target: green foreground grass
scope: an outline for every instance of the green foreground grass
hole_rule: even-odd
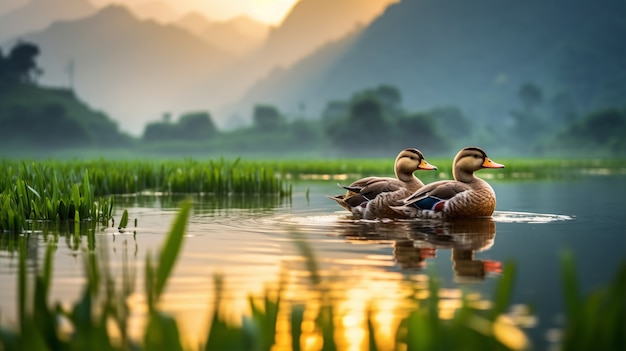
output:
[[[52,258],[55,248],[54,241],[48,245],[41,269],[32,277],[27,270],[25,237],[17,238],[20,251],[18,272],[17,325],[11,326],[0,325],[0,350],[189,350],[174,318],[159,307],[159,302],[181,251],[191,207],[189,202],[184,202],[159,251],[146,256],[143,293],[147,300],[146,324],[138,339],[130,338],[128,329],[130,314],[129,298],[135,291],[135,273],[125,257],[120,287],[108,268],[106,258],[97,257],[95,250],[90,249],[85,252],[86,282],[79,300],[66,307],[48,300],[52,280]],[[523,332],[505,318],[515,279],[515,264],[507,263],[494,293],[493,303],[488,310],[474,308],[465,295],[462,300],[462,305],[450,319],[440,319],[437,281],[430,278],[426,293],[408,297],[415,306],[401,322],[396,331],[394,345],[379,345],[376,327],[369,315],[364,331],[368,337],[367,350],[528,350],[532,348]],[[566,254],[562,257],[564,298],[567,308],[567,316],[561,350],[626,350],[626,263],[622,266],[614,280],[607,286],[586,296],[580,296],[572,257]],[[215,279],[215,300],[210,325],[201,344],[190,350],[271,350],[275,347],[279,315],[286,314],[289,321],[290,350],[306,350],[302,342],[305,306],[289,304],[282,296],[284,284],[271,291],[266,291],[262,298],[249,297],[250,314],[241,316],[241,324],[230,322],[221,306],[223,278],[218,275]],[[327,294],[313,252],[302,238],[293,236],[309,272],[309,286],[320,294],[320,305],[314,318],[315,333],[320,341],[318,350],[340,350],[336,339],[337,323],[336,308]],[[415,291],[424,291],[424,287],[416,286]]]

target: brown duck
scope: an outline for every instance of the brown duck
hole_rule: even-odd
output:
[[[475,176],[474,172],[484,168],[504,168],[504,165],[492,161],[480,147],[467,147],[458,152],[453,162],[453,174],[454,180],[444,180],[431,183],[423,187],[407,198],[403,200],[404,204],[400,206],[392,206],[393,210],[408,218],[463,218],[486,217],[491,216],[496,206],[496,197],[492,187],[485,181]]]
[[[358,218],[370,219],[390,217],[399,217],[398,213],[389,207],[393,205],[402,205],[401,201],[425,185],[412,173],[418,170],[434,170],[438,168],[424,160],[423,154],[418,149],[408,148],[401,151],[396,157],[394,167],[396,178],[388,177],[368,177],[358,180],[347,186],[338,184],[341,187],[347,190],[346,195],[328,196]]]

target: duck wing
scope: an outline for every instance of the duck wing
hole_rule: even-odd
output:
[[[345,202],[353,206],[357,206],[365,202],[373,199],[381,193],[393,192],[405,188],[405,184],[401,181],[395,178],[379,177],[367,177],[369,178],[364,178],[357,181],[348,186],[337,184],[341,187],[349,191],[343,199]]]
[[[415,203],[426,198],[431,198],[439,200],[448,200],[461,193],[472,189],[468,184],[462,182],[451,180],[444,180],[431,183],[425,186],[404,200],[406,205]]]

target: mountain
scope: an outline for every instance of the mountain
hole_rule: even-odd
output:
[[[180,18],[173,24],[185,29],[194,34],[211,45],[224,51],[237,56],[242,56],[256,49],[262,45],[266,38],[269,31],[269,27],[246,16],[240,16],[224,21],[211,21],[198,12],[191,12]]]
[[[188,31],[193,34],[201,37],[204,32],[213,22],[207,18],[202,14],[196,11],[192,11],[185,14],[180,17],[176,20],[171,23]]]
[[[348,99],[353,92],[383,84],[392,84],[401,90],[405,107],[410,110],[421,110],[443,105],[457,105],[472,119],[494,122],[508,119],[511,110],[520,107],[518,92],[522,84],[529,82],[538,86],[547,100],[559,95],[581,110],[587,110],[603,105],[626,104],[626,40],[626,2],[617,0],[590,1],[580,0],[527,1],[499,0],[405,0],[391,6],[355,39],[332,45],[344,47],[329,59],[327,50],[321,50],[284,71],[276,71],[251,89],[239,103],[243,107],[255,102],[270,103],[287,110],[297,102],[306,103],[308,114],[318,115],[328,100]],[[322,56],[330,64],[318,65],[317,55]]]
[[[397,2],[397,0],[303,0],[296,3],[280,26],[270,32],[269,37],[260,54],[266,56],[268,61],[287,66],[299,59],[309,54],[327,42],[337,40],[357,27],[368,24],[375,18],[382,13],[389,4]]]
[[[192,91],[216,90],[215,85],[219,85],[219,100],[224,103],[214,108],[221,111],[217,117],[222,122],[232,111],[228,104],[239,99],[249,87],[272,71],[282,71],[299,60],[311,54],[326,44],[353,33],[365,27],[375,18],[382,13],[389,4],[398,0],[301,0],[293,7],[279,26],[271,30],[267,39],[260,48],[235,62],[228,68],[221,71],[218,75],[206,78],[204,83],[197,87],[191,88]],[[251,110],[246,107],[246,110],[240,110],[239,114],[249,115]]]
[[[130,6],[131,12],[138,18],[145,20],[150,19],[158,22],[162,24],[170,23],[174,21],[180,17],[180,13],[174,8],[168,4],[164,2],[160,1],[151,1],[147,2],[142,2],[142,3]]]
[[[165,112],[179,113],[194,109],[208,109],[218,102],[213,100],[211,91],[207,90],[203,92],[204,99],[194,106],[185,101],[185,89],[191,85],[197,84],[197,80],[224,66],[230,59],[229,55],[211,46],[184,30],[172,25],[162,25],[152,21],[139,21],[125,7],[109,6],[86,18],[67,22],[56,22],[45,30],[25,35],[22,39],[38,44],[42,54],[37,60],[45,72],[40,82],[45,85],[62,86],[72,85],[80,98],[95,107],[105,111],[112,118],[118,121],[122,129],[137,135],[141,133],[146,122],[160,119]]]
[[[41,30],[56,21],[63,20],[72,20],[87,16],[95,12],[95,7],[87,0],[30,0],[24,4],[0,15],[0,42],[23,34],[32,31]]]
[[[0,3],[0,16],[4,14],[12,11],[16,8],[20,7],[24,5],[29,1],[27,0],[5,0],[1,2]]]

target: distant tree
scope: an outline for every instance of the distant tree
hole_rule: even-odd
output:
[[[402,97],[400,91],[396,87],[389,85],[381,85],[376,88],[375,93],[384,109],[394,114],[394,115],[401,111],[402,107]]]
[[[332,124],[327,126],[326,131],[334,145],[352,153],[371,153],[375,151],[383,152],[387,150],[389,145],[390,127],[385,118],[379,101],[374,95],[363,95],[355,97],[351,103],[349,115],[345,119],[339,120]]]
[[[606,153],[622,156],[626,153],[626,118],[626,108],[608,108],[591,113],[580,120],[574,122],[556,137],[556,147],[578,153]]]
[[[333,100],[328,102],[322,112],[321,119],[323,124],[329,124],[333,122],[347,117],[349,113],[350,109],[350,102],[348,101]]]
[[[290,130],[294,141],[300,145],[305,144],[312,144],[321,139],[319,128],[315,127],[319,124],[302,119],[293,121],[290,125]]]
[[[396,87],[389,85],[384,85],[384,84],[372,89],[368,89],[355,93],[352,98],[353,101],[365,98],[369,96],[373,96],[378,100],[383,111],[391,117],[399,115],[402,110],[402,97],[400,91]]]
[[[256,129],[263,131],[274,131],[281,126],[285,124],[284,118],[281,115],[279,111],[275,106],[269,105],[257,105],[254,107],[253,118],[253,124]]]
[[[32,106],[15,104],[0,112],[0,136],[3,142],[16,142],[29,147],[42,147],[48,150],[59,148],[75,146],[86,146],[93,143],[86,129],[77,121],[69,116],[64,106],[58,103],[48,103],[43,105],[36,105]]]
[[[177,126],[170,123],[156,122],[146,124],[143,135],[143,140],[147,142],[154,142],[172,140],[179,138],[179,130]]]
[[[194,139],[203,139],[213,137],[217,133],[217,129],[211,118],[210,114],[207,112],[195,112],[182,115],[178,123],[182,137]]]
[[[162,122],[165,123],[171,123],[172,118],[172,114],[169,112],[164,112],[162,115]]]
[[[0,51],[0,81],[4,83],[12,84],[19,83],[17,84],[35,83],[37,78],[43,71],[37,66],[36,59],[40,52],[39,47],[34,44],[23,42],[19,42],[11,49],[7,57],[4,57]]]
[[[457,139],[470,137],[473,132],[473,128],[472,124],[468,118],[464,116],[463,112],[459,108],[452,106],[446,106],[433,109],[428,112],[428,115],[432,116],[436,127],[439,130],[445,130],[445,136]]]
[[[449,151],[450,147],[448,140],[445,138],[437,127],[436,119],[433,115],[426,113],[417,113],[399,118],[396,123],[396,130],[397,136],[393,138],[396,148],[416,147],[424,152],[439,153]]]
[[[540,88],[535,85],[531,83],[525,83],[519,88],[518,95],[521,100],[525,110],[530,112],[534,110],[538,106],[542,104],[544,99],[543,94]]]

